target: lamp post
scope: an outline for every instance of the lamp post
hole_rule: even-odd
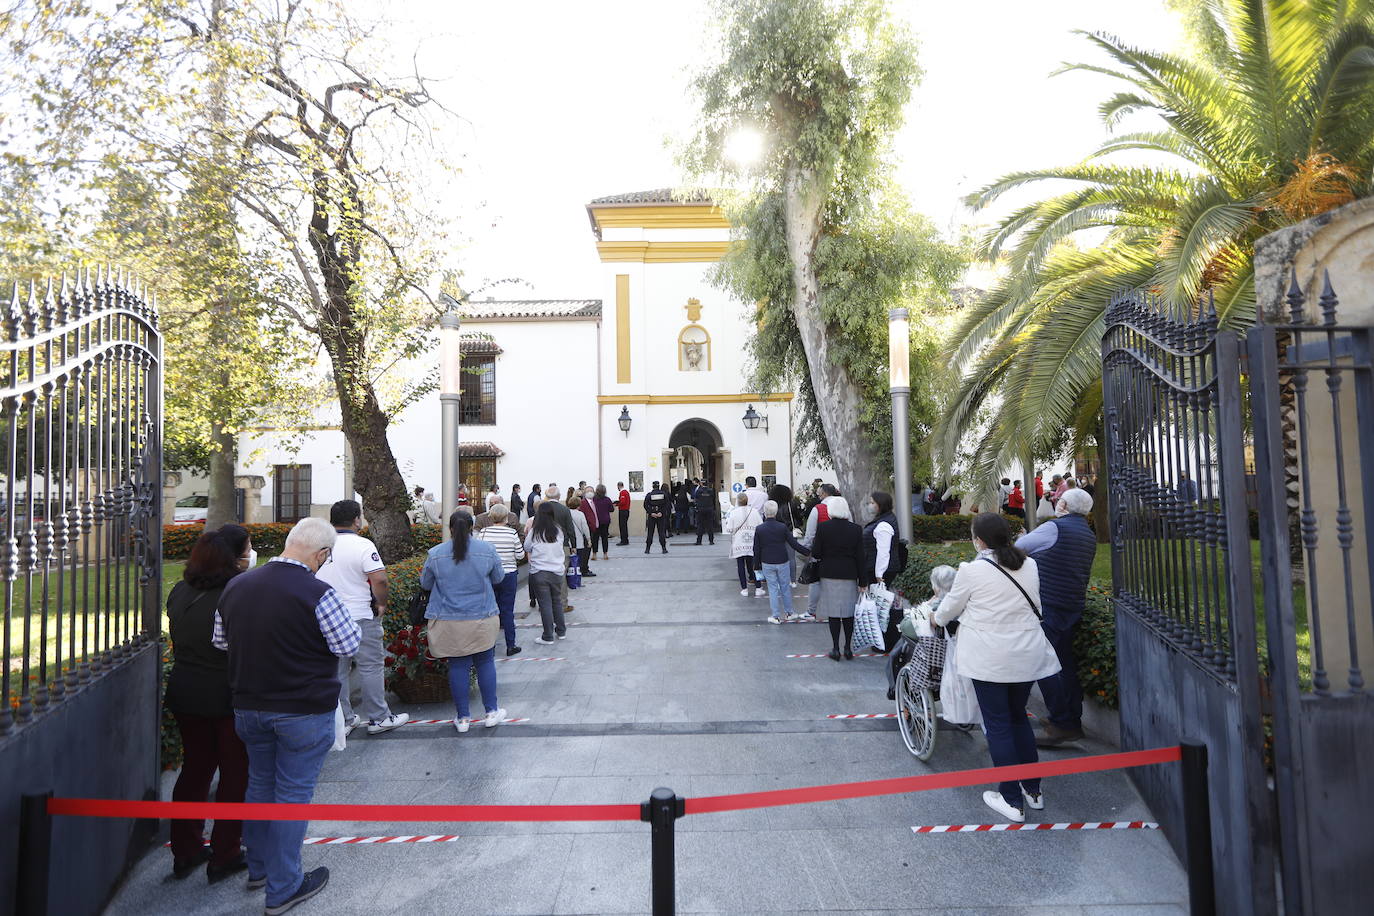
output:
[[[889,311],[889,384],[892,403],[893,432],[894,506],[900,536],[910,543],[912,534],[910,453],[908,407],[910,390],[909,357],[909,316],[906,308],[894,308]]]
[[[441,525],[445,541],[449,538],[447,521],[457,506],[457,494],[460,478],[458,446],[460,417],[461,373],[460,317],[455,302],[439,317],[440,333],[440,384],[442,449],[441,454]]]

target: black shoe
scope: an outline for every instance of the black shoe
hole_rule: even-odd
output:
[[[839,649],[833,649],[828,653],[828,657],[833,660],[838,661],[842,658]]]
[[[701,546],[703,542],[699,539],[695,542],[695,546]]]
[[[667,548],[665,547],[661,549],[661,553],[663,554],[667,554],[669,552]]]
[[[537,605],[537,601],[533,600],[532,599],[529,603],[530,608],[535,608]]]
[[[509,646],[506,651],[506,655],[507,657],[519,654],[522,650],[520,646]]]
[[[844,651],[844,656],[846,660],[851,660],[855,657],[851,647],[846,647]]]
[[[589,570],[588,570],[582,574],[587,577],[597,577],[597,574]]]
[[[894,687],[889,687],[887,693],[887,699],[890,701],[895,701],[895,696],[896,696]]]
[[[647,548],[647,546],[644,552],[645,554],[649,554],[650,552],[650,548]]]
[[[206,869],[208,884],[215,884],[248,869],[245,853],[241,851],[237,857],[226,863],[218,865],[212,862],[208,864]]]
[[[292,896],[280,904],[266,907],[264,911],[264,916],[278,916],[288,911],[298,904],[307,900],[319,893],[327,885],[329,877],[328,867],[319,867],[309,872],[305,873],[301,885]]]
[[[194,872],[211,858],[211,850],[203,846],[189,858],[175,858],[172,877],[177,880],[184,879]]]

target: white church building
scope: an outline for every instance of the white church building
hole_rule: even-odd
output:
[[[733,300],[709,282],[710,271],[730,247],[730,225],[704,193],[684,194],[665,189],[599,198],[587,205],[592,246],[601,263],[601,299],[474,301],[458,305],[463,327],[461,423],[459,441],[461,476],[472,492],[485,493],[494,482],[505,495],[516,482],[527,495],[532,484],[626,483],[633,494],[645,492],[655,482],[707,476],[725,494],[753,475],[766,487],[775,481],[796,487],[828,472],[801,462],[794,446],[793,392],[758,392],[747,390],[747,341],[751,331],[753,305]],[[348,450],[335,410],[307,430],[255,429],[241,437],[239,474],[249,483],[249,521],[285,521],[326,513],[332,502],[352,495]],[[388,438],[408,484],[439,492],[441,456],[439,395],[434,393],[406,408],[391,424]],[[631,517],[642,528],[641,512]]]

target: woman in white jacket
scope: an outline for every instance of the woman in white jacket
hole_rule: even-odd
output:
[[[736,559],[738,576],[741,587],[741,596],[753,596],[756,583],[753,566],[754,529],[763,521],[758,511],[750,507],[745,492],[737,495],[737,504],[727,516],[724,522],[724,532],[731,537],[731,556]],[[759,595],[765,594],[760,590]]]
[[[972,541],[979,555],[972,561],[961,565],[949,594],[944,597],[935,613],[934,622],[944,626],[957,619],[956,665],[960,674],[973,680],[994,767],[1038,761],[1034,732],[1026,717],[1026,705],[1033,683],[1060,670],[1058,659],[1040,626],[1039,579],[1035,561],[1013,545],[1010,527],[1001,514],[981,513],[972,522]],[[1039,778],[999,783],[999,791],[984,791],[984,803],[1016,823],[1024,822],[1024,804],[1038,811],[1044,807]]]

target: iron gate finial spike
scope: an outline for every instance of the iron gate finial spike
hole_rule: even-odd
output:
[[[1336,325],[1337,319],[1338,298],[1334,291],[1330,279],[1329,270],[1323,270],[1323,286],[1319,301],[1323,316],[1323,323],[1328,326]]]
[[[1298,282],[1295,265],[1290,270],[1290,284],[1286,298],[1289,305],[1291,323],[1296,324],[1304,323],[1305,310],[1304,312],[1305,297]]]

